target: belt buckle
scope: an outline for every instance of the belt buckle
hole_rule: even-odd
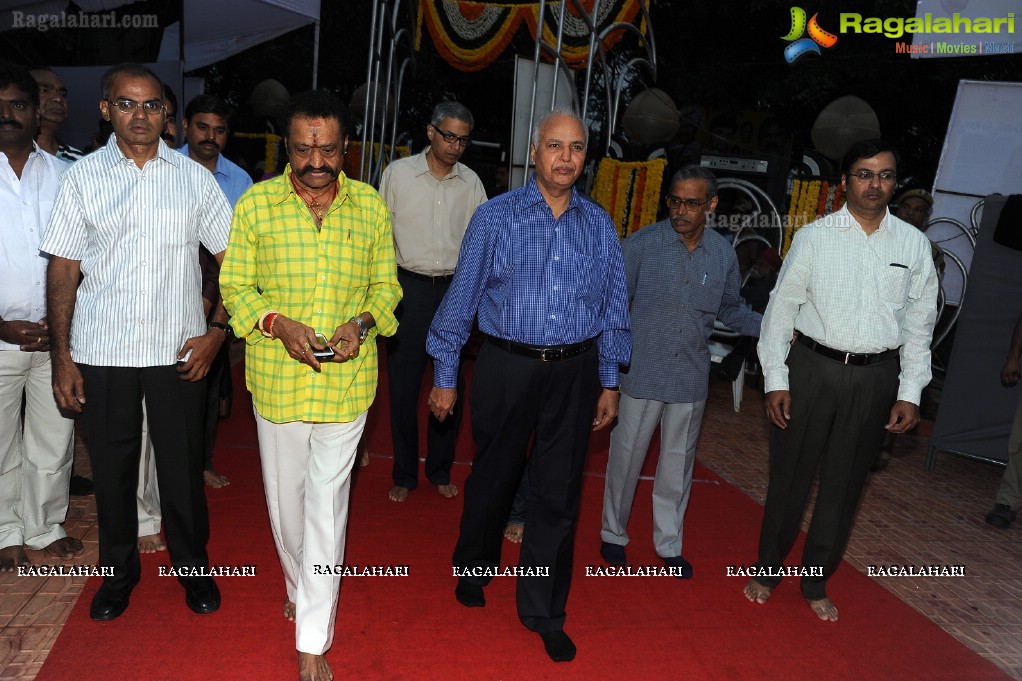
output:
[[[540,360],[545,362],[550,361],[554,361],[555,357],[553,355],[553,349],[548,348],[544,348],[540,350],[540,354],[539,356]]]
[[[847,365],[848,363],[849,365],[850,360],[853,355],[853,353],[847,352],[846,351],[844,361],[843,363]]]

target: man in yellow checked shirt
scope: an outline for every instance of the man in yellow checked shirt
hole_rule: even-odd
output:
[[[316,573],[315,566],[343,564],[350,477],[356,450],[377,385],[376,334],[392,335],[398,326],[393,312],[402,295],[397,281],[390,213],[380,196],[368,185],[346,178],[340,170],[349,128],[341,101],[331,94],[317,90],[294,96],[285,111],[286,148],[289,162],[283,175],[254,185],[237,203],[227,252],[221,271],[221,290],[236,336],[246,339],[246,380],[253,397],[266,497],[274,540],[286,580],[285,618],[295,621],[300,680],[329,681],[334,675],[323,655],[332,643],[340,576]]]

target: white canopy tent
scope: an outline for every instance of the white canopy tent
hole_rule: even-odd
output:
[[[183,62],[183,72],[209,65],[288,32],[310,24],[317,25],[312,78],[315,85],[318,62],[318,28],[321,0],[181,0],[183,7],[184,41],[181,35],[181,23],[177,22],[165,28],[158,58],[159,62]],[[0,0],[0,31],[23,27],[30,16],[33,24],[48,23],[43,17],[59,18],[69,7],[69,0]],[[102,12],[132,4],[136,0],[76,0],[75,5],[86,12]]]
[[[179,108],[200,91],[199,85],[182,78],[184,72],[209,65],[293,30],[311,24],[316,24],[316,40],[312,69],[312,83],[315,88],[318,65],[318,30],[321,0],[180,0],[183,4],[184,42],[181,38],[181,24],[176,22],[164,30],[157,64],[147,64],[179,94]],[[96,127],[99,78],[106,66],[81,67],[55,67],[68,89],[72,112],[61,131],[62,137],[75,146],[86,145]],[[47,23],[51,26],[59,26],[65,12],[68,21],[77,17],[77,11],[68,12],[69,0],[0,0],[0,31]],[[86,13],[103,12],[133,4],[134,0],[75,0],[75,5]]]

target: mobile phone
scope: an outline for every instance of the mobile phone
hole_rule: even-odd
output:
[[[325,360],[332,359],[334,355],[333,349],[327,345],[328,340],[324,334],[320,333],[315,333],[316,343],[325,347],[321,350],[312,347],[314,356],[319,360]]]
[[[189,360],[192,354],[193,349],[191,347],[185,354],[183,358],[177,360],[177,366],[180,367],[185,365]]]

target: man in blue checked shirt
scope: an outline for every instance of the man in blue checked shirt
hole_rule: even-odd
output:
[[[730,328],[745,336],[758,336],[762,317],[747,306],[740,296],[741,276],[732,244],[712,230],[705,230],[707,216],[717,205],[717,180],[709,170],[690,164],[673,175],[666,200],[669,217],[632,234],[623,243],[626,276],[634,333],[634,348],[630,366],[621,371],[621,395],[618,422],[612,431],[605,486],[601,554],[608,563],[624,566],[629,539],[626,529],[638,480],[654,429],[661,427],[661,448],[653,489],[654,541],[656,553],[683,578],[692,577],[692,566],[682,555],[683,522],[689,499],[697,443],[705,407],[711,358],[707,343],[718,317]]]
[[[535,177],[525,186],[495,198],[477,208],[464,238],[454,278],[430,328],[426,348],[435,361],[434,386],[429,397],[430,410],[440,421],[450,415],[455,402],[458,359],[477,313],[479,328],[488,337],[477,358],[471,398],[472,427],[478,450],[467,482],[460,534],[453,556],[455,571],[466,574],[499,566],[504,523],[525,464],[531,439],[531,489],[528,501],[530,528],[523,541],[519,565],[543,576],[517,578],[517,611],[522,624],[541,635],[547,654],[555,661],[569,661],[575,657],[576,647],[563,630],[573,561],[573,548],[583,466],[590,432],[611,424],[618,411],[618,368],[629,361],[631,342],[621,247],[608,213],[573,189],[586,157],[587,129],[572,110],[554,110],[539,119],[530,144]],[[465,607],[485,606],[483,590],[490,577],[460,575],[455,596]]]

